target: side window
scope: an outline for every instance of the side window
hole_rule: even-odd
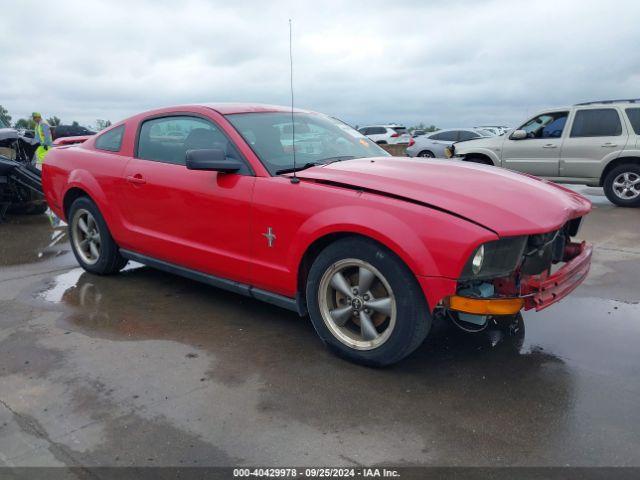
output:
[[[382,127],[375,127],[369,129],[369,134],[386,134],[387,132],[386,128]]]
[[[101,134],[96,138],[95,145],[96,149],[109,151],[112,152],[119,152],[121,148],[122,144],[123,137],[125,129],[125,125],[121,125]]]
[[[369,134],[369,130],[371,129],[367,128],[362,128],[358,130],[360,131],[359,132],[364,135],[368,135]]]
[[[437,138],[437,140],[446,141],[457,141],[458,139],[458,131],[455,130],[451,131],[443,132],[439,134],[439,138]]]
[[[474,132],[468,131],[460,131],[459,141],[463,141],[475,139],[480,138],[480,135]]]
[[[227,156],[242,160],[235,147],[217,127],[209,121],[198,117],[184,116],[172,116],[152,119],[143,122],[139,134],[137,150],[137,158],[181,165],[185,165],[187,151],[198,149],[223,149]]]
[[[431,135],[427,138],[434,140],[441,140],[442,133],[437,133],[435,134]]]
[[[524,130],[527,134],[528,138],[557,138],[561,137],[568,116],[568,112],[555,112],[542,114],[532,119],[520,127],[519,130]]]
[[[608,108],[602,109],[590,109],[580,110],[576,112],[571,131],[571,137],[594,137],[617,136],[622,135],[622,128],[619,115],[616,109]]]
[[[640,108],[627,108],[626,112],[630,122],[636,134],[640,136]]]

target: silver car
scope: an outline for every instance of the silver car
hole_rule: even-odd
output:
[[[445,158],[445,148],[450,147],[453,143],[493,136],[493,134],[485,130],[473,128],[460,128],[456,129],[445,129],[415,138],[414,143],[409,146],[406,151],[407,155],[412,157]]]

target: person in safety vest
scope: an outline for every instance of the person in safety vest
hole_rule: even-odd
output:
[[[36,156],[37,165],[41,166],[48,151],[51,147],[53,142],[52,139],[51,128],[49,124],[42,118],[41,114],[37,112],[33,112],[32,117],[35,123],[35,132],[34,143],[40,143],[35,152]]]

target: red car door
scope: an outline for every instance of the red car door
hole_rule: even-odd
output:
[[[233,144],[211,120],[197,116],[174,115],[147,119],[140,125],[134,156],[127,164],[124,174],[126,182],[123,199],[126,228],[130,231],[131,249],[136,253],[217,276],[241,282],[249,282],[249,262],[250,250],[249,237],[251,202],[255,179],[249,166]],[[229,156],[243,161],[247,168],[234,174],[189,170],[185,167],[185,154],[188,149],[223,148]]]

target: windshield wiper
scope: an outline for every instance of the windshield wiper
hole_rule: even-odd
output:
[[[352,155],[346,155],[344,156],[339,156],[331,157],[327,158],[322,161],[322,165],[326,165],[337,162],[345,160],[348,160],[358,158],[360,158]]]
[[[276,175],[284,174],[289,173],[300,171],[314,166],[327,165],[335,162],[357,158],[356,156],[336,156],[324,159],[319,162],[317,161],[305,163],[304,165],[298,167],[282,169],[275,172]]]
[[[308,162],[301,166],[298,166],[294,168],[289,168],[278,170],[274,174],[278,175],[295,172],[299,171],[315,166],[321,165],[321,163],[315,162]]]

